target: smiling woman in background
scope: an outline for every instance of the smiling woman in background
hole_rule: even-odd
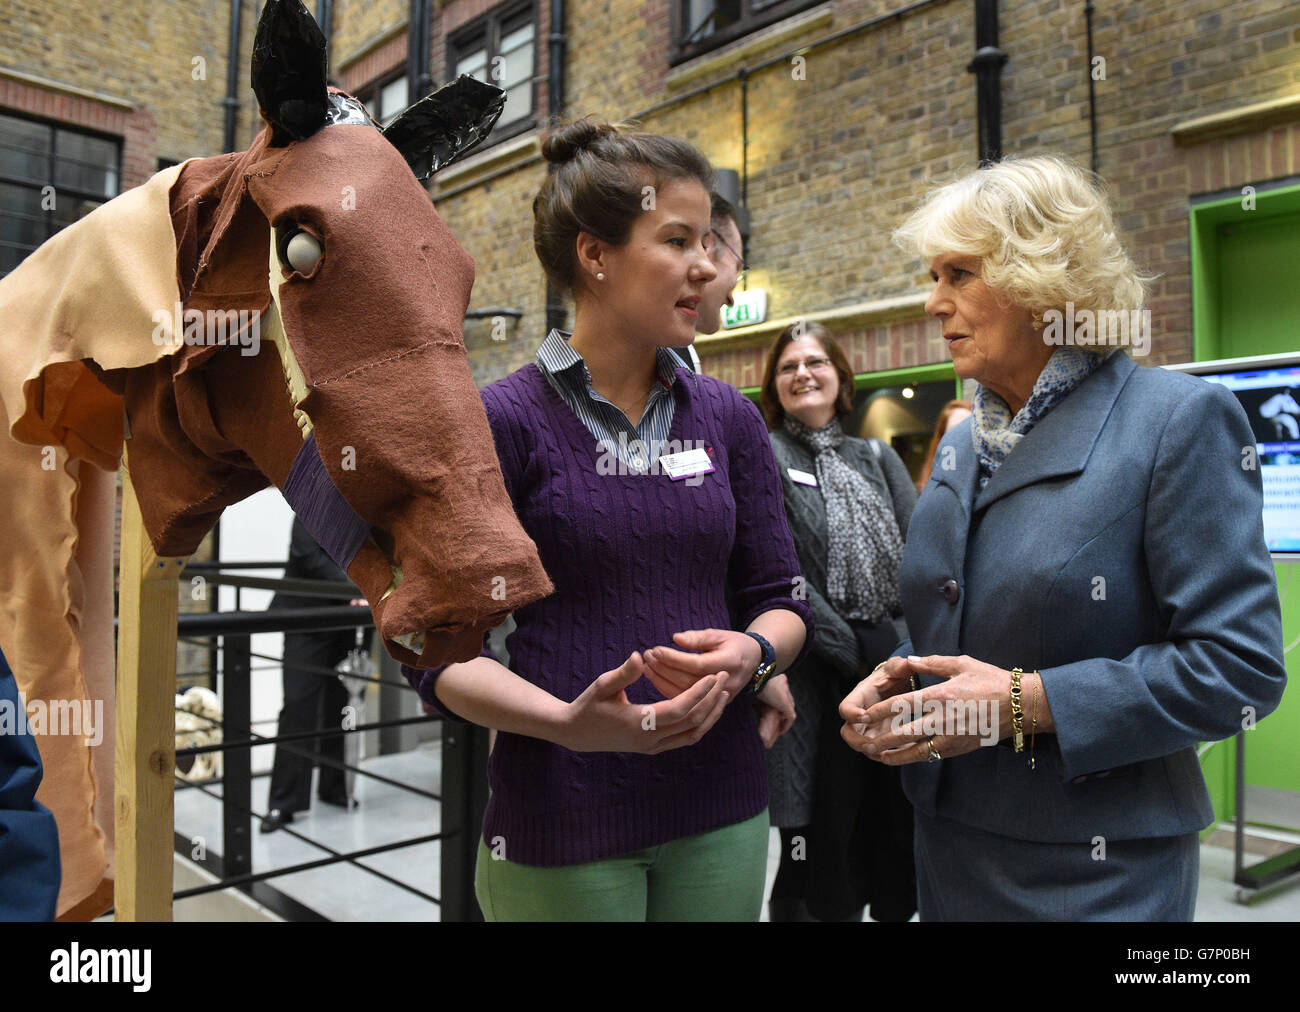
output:
[[[864,763],[840,742],[837,705],[864,674],[889,656],[902,637],[898,571],[916,493],[902,459],[883,442],[845,436],[839,420],[852,414],[855,379],[842,349],[826,328],[814,323],[791,326],[779,335],[767,357],[760,400],[781,474],[784,502],[817,628],[809,657],[789,673],[798,721],[768,752],[773,824],[781,828],[782,856],[769,907],[772,920],[861,920],[864,904],[875,921],[907,920],[915,910],[915,881],[912,871],[912,816],[895,770]]]
[[[1260,472],[1242,467],[1242,449],[1255,443],[1246,416],[1230,391],[1191,376],[1136,365],[1125,352],[1047,341],[1042,319],[1053,310],[1139,311],[1145,289],[1117,234],[1106,195],[1096,179],[1063,158],[1006,159],[934,192],[896,234],[901,244],[928,265],[934,285],[925,310],[940,322],[958,377],[978,381],[973,417],[946,434],[939,449],[954,465],[937,468],[912,518],[901,574],[903,604],[912,640],[843,700],[844,740],[877,761],[904,766],[903,783],[915,808],[919,907],[922,920],[1191,920],[1200,868],[1197,832],[1214,820],[1195,745],[1227,737],[1276,708],[1286,680],[1274,570],[1263,538]],[[910,675],[920,678],[921,691],[906,692]]]

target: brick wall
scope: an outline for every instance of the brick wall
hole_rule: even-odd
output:
[[[371,44],[407,22],[409,10],[408,0],[336,0],[333,6],[333,21],[331,37],[330,60],[332,68],[344,67],[358,52],[369,48]],[[315,17],[317,5],[309,4],[309,8]],[[375,76],[358,82],[358,86],[365,84]],[[398,62],[405,62],[405,51]]]
[[[907,294],[925,285],[925,271],[891,247],[888,235],[928,187],[976,164],[975,80],[965,69],[975,46],[970,0],[942,0],[806,53],[801,76],[788,61],[749,74],[747,146],[742,147],[742,90],[734,72],[902,6],[885,0],[834,0],[829,21],[737,58],[700,58],[675,71],[668,67],[670,0],[569,0],[565,113],[623,119],[709,81],[717,87],[645,117],[646,128],[692,139],[718,166],[748,170],[750,284],[767,288],[772,317],[792,316]],[[1096,6],[1094,51],[1106,61],[1105,79],[1096,81],[1098,162],[1135,258],[1160,277],[1152,286],[1154,363],[1191,356],[1191,286],[1187,220],[1188,198],[1300,174],[1300,122],[1273,123],[1211,140],[1177,144],[1170,130],[1186,120],[1300,93],[1300,24],[1290,0],[1152,0]],[[157,158],[213,153],[219,148],[228,5],[158,5],[132,0],[111,10],[76,2],[58,6],[15,0],[0,13],[0,65],[130,101],[132,112],[91,100],[44,97],[28,85],[0,84],[0,105],[122,136],[128,184],[147,176]],[[1009,153],[1061,152],[1086,164],[1090,156],[1086,25],[1081,5],[1059,0],[1002,0],[1001,42],[1009,57],[1002,78],[1004,149]],[[439,202],[439,209],[480,266],[472,305],[524,309],[506,341],[492,341],[490,322],[466,324],[477,374],[493,377],[529,360],[544,326],[544,277],[531,252],[531,201],[545,168],[534,160]],[[349,89],[362,87],[405,63],[406,0],[337,0],[331,58]],[[840,328],[841,338],[864,368],[881,369],[944,358],[932,323],[913,334],[904,323]],[[496,6],[489,0],[451,0],[433,5],[431,68],[437,81],[447,80],[446,36]],[[245,0],[239,143],[247,143],[256,125],[247,79],[248,53],[259,4]],[[702,342],[706,367],[731,377],[751,374],[764,346],[712,351]],[[546,110],[548,0],[537,6],[537,109]],[[206,59],[206,80],[192,81],[193,57]],[[685,83],[675,79],[703,63],[704,71]]]
[[[139,162],[124,173],[126,185],[134,185],[151,174],[159,157],[180,159],[222,152],[230,9],[228,3],[160,4],[143,0],[129,0],[110,6],[78,0],[57,4],[24,0],[12,0],[0,8],[0,66],[70,87],[127,100],[139,116],[127,147]],[[260,3],[243,0],[237,128],[238,147],[246,146],[260,124],[249,82],[251,44]],[[0,99],[0,106],[23,113],[36,111],[11,99]],[[97,128],[126,138],[126,121]],[[152,135],[140,132],[139,123],[153,120]],[[54,106],[45,117],[60,119]]]
[[[924,269],[891,246],[889,234],[928,188],[976,165],[975,78],[964,70],[974,50],[973,5],[965,0],[942,1],[806,53],[802,81],[788,62],[749,75],[748,203],[753,219],[750,284],[768,289],[770,316],[784,317],[908,294],[928,284]],[[1096,82],[1098,163],[1135,259],[1160,278],[1152,285],[1153,363],[1191,358],[1191,281],[1187,222],[1189,197],[1300,173],[1300,124],[1283,123],[1237,136],[1179,147],[1169,131],[1184,120],[1300,92],[1300,21],[1284,0],[1254,0],[1225,5],[1219,0],[1164,1],[1097,6],[1093,47],[1106,61],[1106,78]],[[668,0],[579,0],[568,5],[567,114],[625,118],[702,83],[718,81],[716,88],[646,117],[646,128],[692,139],[718,166],[741,169],[741,85],[728,78],[740,68],[902,6],[874,0],[834,3],[832,23],[715,67],[684,85],[675,85],[668,63]],[[1087,165],[1090,158],[1087,34],[1082,6],[1055,0],[1005,0],[1000,10],[1001,42],[1009,57],[1002,78],[1004,150],[1008,153],[1062,153]],[[439,206],[485,269],[474,302],[498,302],[499,292],[519,292],[504,304],[528,307],[517,352],[485,346],[472,351],[485,376],[528,361],[543,327],[542,274],[527,254],[528,194],[541,178],[534,165]],[[945,360],[937,325],[918,316],[914,321],[838,330],[857,368],[875,370]],[[743,385],[754,383],[766,345],[710,351],[706,340],[699,345],[707,369]],[[484,0],[454,0],[441,9],[444,24],[463,23],[482,9]]]
[[[406,67],[408,51],[408,38],[406,32],[402,32],[386,42],[370,50],[352,63],[349,52],[336,44],[331,47],[331,66],[335,77],[341,81],[343,90],[354,93],[398,69]]]

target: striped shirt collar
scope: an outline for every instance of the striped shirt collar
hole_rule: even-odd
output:
[[[564,373],[580,364],[585,385],[590,386],[591,382],[589,370],[583,358],[570,344],[571,333],[552,329],[539,347],[536,358],[538,366],[546,373],[557,375]],[[659,381],[663,389],[670,389],[677,379],[677,369],[683,369],[690,373],[690,368],[684,364],[666,348],[656,348],[656,368]]]

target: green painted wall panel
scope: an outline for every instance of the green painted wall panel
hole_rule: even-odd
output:
[[[1236,197],[1191,207],[1191,230],[1193,272],[1194,347],[1198,361],[1300,351],[1300,186],[1260,191],[1248,199]],[[1289,683],[1280,707],[1246,734],[1246,784],[1300,792],[1300,691],[1293,685],[1300,661],[1300,563],[1276,562]],[[1234,817],[1235,771],[1235,743],[1231,740],[1216,744],[1202,756],[1202,766],[1219,819]],[[1251,822],[1270,823],[1269,812],[1250,809],[1247,815]]]

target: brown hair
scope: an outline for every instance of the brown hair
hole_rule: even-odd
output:
[[[939,414],[934,433],[927,452],[917,483],[919,488],[923,488],[928,483],[932,470],[934,456],[941,441],[946,432],[948,419],[955,410],[962,409],[973,412],[973,405],[971,401],[953,399],[946,403]]]
[[[636,219],[644,212],[644,186],[661,187],[666,181],[697,180],[710,193],[715,179],[711,164],[692,144],[678,138],[641,132],[625,124],[613,124],[588,117],[553,127],[542,142],[542,154],[553,166],[533,202],[535,251],[550,281],[562,291],[572,292],[576,269],[575,242],[580,231],[617,246],[626,242]]]
[[[711,224],[716,225],[729,221],[740,231],[739,215],[735,207],[727,200],[716,192],[711,192]]]
[[[801,320],[782,330],[768,353],[765,364],[760,399],[760,408],[769,429],[774,430],[781,426],[785,414],[776,391],[776,366],[785,348],[797,338],[811,335],[820,342],[838,375],[839,388],[835,406],[835,416],[840,419],[852,413],[856,381],[845,354],[837,341],[827,329],[818,323],[807,323]]]

